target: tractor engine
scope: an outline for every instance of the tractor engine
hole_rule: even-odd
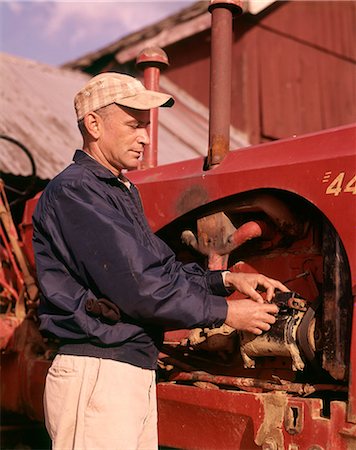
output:
[[[350,341],[352,304],[350,271],[342,244],[336,232],[325,216],[311,204],[294,194],[273,190],[261,190],[253,192],[244,193],[198,209],[180,218],[159,233],[175,250],[179,258],[185,262],[197,260],[211,270],[224,269],[234,272],[259,272],[283,282],[292,292],[287,293],[277,292],[273,300],[280,309],[270,330],[258,336],[245,332],[241,333],[225,325],[214,329],[197,329],[189,331],[167,332],[161,362],[166,371],[173,365],[184,370],[204,371],[225,377],[220,383],[228,383],[234,377],[240,377],[240,387],[268,389],[270,382],[283,385],[284,390],[308,393],[308,383],[318,383],[321,390],[328,384],[340,385],[340,391],[348,375],[347,370]],[[219,379],[209,376],[203,377],[198,379],[219,384]],[[229,298],[239,301],[241,294],[233,293]],[[179,381],[179,375],[172,375]]]

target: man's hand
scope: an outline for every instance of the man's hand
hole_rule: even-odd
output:
[[[240,273],[226,272],[224,282],[227,287],[231,287],[235,289],[259,303],[264,303],[262,296],[256,291],[257,287],[266,291],[266,300],[269,302],[273,299],[275,288],[283,292],[287,292],[290,290],[280,282],[271,278],[269,278],[261,274],[248,273],[238,272]]]
[[[249,299],[243,299],[241,300],[228,300],[228,310],[225,322],[228,325],[240,331],[247,331],[259,335],[264,331],[268,331],[270,327],[276,320],[274,316],[278,311],[278,307],[274,304],[267,303],[261,304]]]

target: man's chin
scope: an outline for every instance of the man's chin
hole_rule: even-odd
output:
[[[127,170],[135,170],[139,169],[140,165],[140,161],[138,160],[134,160],[136,161],[132,161],[126,166]]]

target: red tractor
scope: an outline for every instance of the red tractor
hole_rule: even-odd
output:
[[[226,113],[229,82],[228,61],[221,65],[221,42],[225,47],[224,54],[228,55],[229,30],[232,10],[240,8],[233,0],[225,3],[211,1],[210,8],[213,16],[212,67],[224,66],[223,70],[212,69],[210,141],[208,157],[130,173],[130,179],[139,186],[148,219],[153,230],[172,247],[182,262],[197,261],[205,267],[232,271],[259,272],[280,280],[290,288],[291,293],[277,294],[275,300],[279,307],[276,325],[258,337],[229,328],[184,330],[167,332],[159,361],[158,399],[159,403],[159,437],[161,446],[185,449],[262,449],[315,450],[356,449],[356,375],[352,368],[352,356],[356,351],[356,318],[353,308],[356,284],[356,151],[356,124],[228,152],[229,117]],[[31,242],[31,217],[39,195],[27,201],[21,223],[15,227],[4,195],[0,204],[1,227],[0,242],[0,290],[2,355],[1,364],[1,402],[3,410],[22,414],[36,421],[42,421],[42,396],[45,376],[56,349],[56,342],[43,339],[39,332],[36,311],[38,293]],[[228,89],[224,94],[214,88],[216,84]]]

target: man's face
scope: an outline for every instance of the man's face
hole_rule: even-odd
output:
[[[143,152],[145,144],[149,144],[149,139],[147,131],[147,127],[150,119],[150,110],[142,111],[124,107],[120,107],[116,104],[112,104],[105,108],[104,114],[100,114],[102,126],[98,144],[101,154],[108,164],[109,167],[114,173],[119,172],[123,169],[136,169]]]

